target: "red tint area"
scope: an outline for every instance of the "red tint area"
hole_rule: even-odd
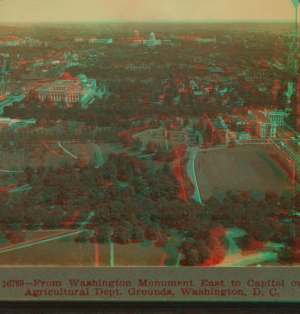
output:
[[[253,251],[261,250],[265,247],[265,243],[258,241],[254,240],[253,242],[249,244],[248,249],[248,250]]]
[[[225,234],[226,229],[222,227],[218,227],[211,230],[211,235],[210,235],[214,242],[214,245],[210,256],[205,263],[199,266],[202,267],[209,267],[217,265],[223,261],[226,255],[227,251],[224,247],[221,242],[220,237],[224,236]]]
[[[131,143],[132,141],[132,136],[137,133],[144,132],[142,131],[146,131],[150,128],[148,126],[144,126],[144,127],[131,128],[130,130],[121,132],[118,135],[119,139],[121,137],[125,137],[127,142]]]
[[[14,184],[13,184],[0,188],[0,191],[7,191],[15,188]]]
[[[66,230],[66,231],[60,232],[56,234],[42,237],[27,241],[20,243],[15,244],[4,247],[1,248],[0,251],[4,251],[3,250],[11,248],[20,246],[22,245],[31,243],[46,239],[56,236],[60,235],[65,234],[70,231]]]
[[[45,141],[42,141],[45,147],[46,147],[52,152],[56,155],[60,157],[61,157],[63,156],[54,151],[51,147],[47,145]]]
[[[187,200],[183,183],[180,164],[181,156],[183,152],[184,148],[182,147],[176,147],[178,158],[177,157],[173,163],[173,172],[181,187],[179,195],[179,198],[187,202]]]
[[[84,164],[81,165],[81,167],[83,167],[87,165],[89,161],[89,160],[85,146],[81,143],[80,144],[80,148],[81,146],[82,153],[84,156],[85,160]]]

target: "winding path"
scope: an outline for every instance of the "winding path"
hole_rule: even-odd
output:
[[[199,148],[191,148],[193,149],[189,149],[190,155],[191,153],[187,166],[188,170],[188,174],[191,180],[195,187],[195,193],[193,197],[195,200],[201,204],[202,204],[202,202],[199,189],[196,175],[195,170],[195,160],[196,156],[200,150]]]
[[[103,156],[103,153],[102,155],[101,149],[99,145],[97,145],[96,150],[96,155],[98,159],[99,163],[97,167],[99,168],[100,167],[104,164],[106,160],[105,159]]]
[[[70,236],[83,232],[84,230],[80,231],[78,231],[71,233],[66,233],[69,231],[64,231],[59,233],[55,236],[53,238],[53,235],[49,236],[46,236],[37,240],[31,240],[18,244],[8,246],[0,249],[0,254],[10,251],[16,250],[39,244],[44,243],[50,241],[56,240],[61,238]]]
[[[16,171],[4,170],[0,170],[0,172],[14,173],[24,173],[24,171]]]
[[[47,145],[45,140],[42,141],[42,142],[45,147],[47,148],[53,153],[59,157],[62,158],[63,156],[54,151],[51,147]]]
[[[78,157],[73,154],[66,149],[66,148],[61,145],[61,142],[58,141],[57,143],[60,148],[65,152],[72,157],[76,159],[78,159]]]

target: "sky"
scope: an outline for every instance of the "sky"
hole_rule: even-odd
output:
[[[291,0],[0,0],[0,21],[5,22],[38,22],[81,21],[114,21],[118,20],[129,21],[173,21],[177,20],[184,21],[216,21],[225,20],[229,21],[236,20],[295,20],[295,10]],[[297,18],[300,23],[300,11]]]

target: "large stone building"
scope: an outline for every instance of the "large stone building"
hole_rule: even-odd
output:
[[[229,133],[229,129],[227,125],[224,121],[221,116],[217,116],[216,118],[212,119],[208,117],[209,116],[205,114],[206,128],[210,136],[209,140],[213,143],[224,144],[228,144],[228,143],[230,139]]]
[[[113,39],[112,38],[104,39],[90,38],[89,41],[89,43],[94,44],[98,43],[103,44],[108,44],[113,43]]]
[[[243,117],[239,115],[232,115],[226,114],[222,116],[223,120],[226,124],[229,130],[229,135],[232,139],[241,141],[246,140],[250,140],[251,138],[249,130],[249,122]]]
[[[278,125],[283,125],[286,114],[284,111],[274,110],[263,110],[248,110],[247,120],[250,126],[250,132],[262,138],[268,138],[266,137],[275,138],[276,136],[276,129]]]
[[[65,100],[67,106],[72,107],[76,103],[83,107],[84,107],[93,99],[96,88],[96,79],[89,79],[83,74],[73,77],[68,73],[64,73],[60,79],[53,82],[49,82],[38,87],[35,91],[37,98],[44,102],[47,99],[55,103],[58,103]]]
[[[197,38],[195,39],[196,43],[206,43],[211,42],[216,43],[216,37],[214,38]]]
[[[143,43],[149,45],[147,46],[152,46],[161,45],[161,41],[156,39],[154,32],[151,32],[151,33],[148,40],[147,40]]]
[[[82,42],[85,40],[81,37],[74,37],[73,40],[73,42]]]
[[[280,163],[284,166],[289,173],[294,184],[296,179],[299,183],[300,177],[300,153],[299,155],[300,147],[300,140],[299,135],[296,136],[288,139],[278,140],[273,140],[272,143],[278,150],[281,154],[275,157],[279,158]]]

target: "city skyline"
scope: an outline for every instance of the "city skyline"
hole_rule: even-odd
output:
[[[251,2],[244,0],[229,0],[225,2],[220,0],[214,0],[208,3],[204,1],[190,0],[183,2],[180,0],[166,0],[162,1],[154,0],[150,2],[142,2],[135,0],[119,1],[111,2],[107,0],[98,1],[94,0],[81,1],[77,0],[59,0],[47,1],[29,0],[25,2],[20,0],[2,0],[0,4],[0,15],[2,23],[56,22],[119,21],[162,21],[166,22],[179,21],[245,21],[293,21],[295,17],[293,5],[291,1],[285,0],[277,0],[275,4],[273,0],[263,0],[265,1],[254,0]]]

